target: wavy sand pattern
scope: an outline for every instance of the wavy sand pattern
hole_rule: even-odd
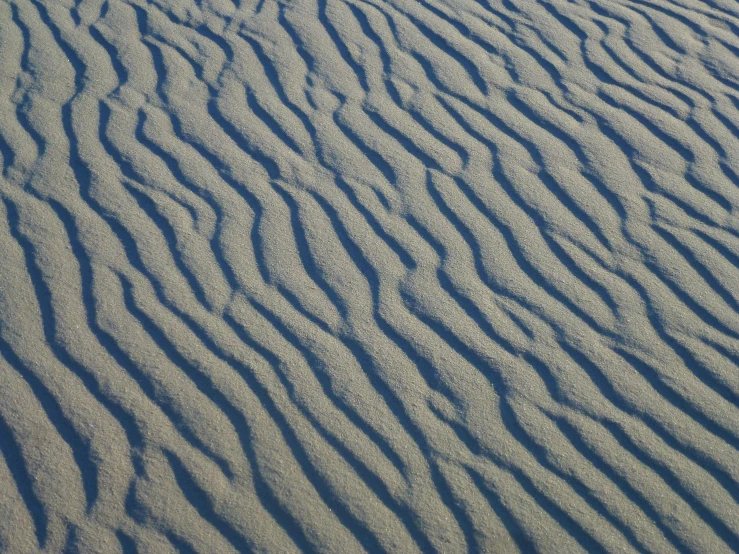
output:
[[[0,12],[0,552],[234,553],[238,552],[737,552],[739,541],[739,2],[725,0],[5,0]]]

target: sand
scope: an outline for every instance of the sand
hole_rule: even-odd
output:
[[[0,551],[9,553],[380,552],[416,553],[739,552],[739,2],[724,0],[6,0],[0,5]]]

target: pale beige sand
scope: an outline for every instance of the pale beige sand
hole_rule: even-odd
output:
[[[739,549],[739,2],[729,0],[9,0],[0,4],[0,552],[12,553],[445,552],[666,552],[727,553]]]

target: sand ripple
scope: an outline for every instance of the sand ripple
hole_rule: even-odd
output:
[[[0,10],[0,552],[227,553],[231,552],[739,552],[739,3],[720,0],[7,0]]]

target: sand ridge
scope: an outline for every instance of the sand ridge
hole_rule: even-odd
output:
[[[0,551],[9,553],[328,552],[739,552],[739,6],[726,0],[10,0],[0,5]]]

